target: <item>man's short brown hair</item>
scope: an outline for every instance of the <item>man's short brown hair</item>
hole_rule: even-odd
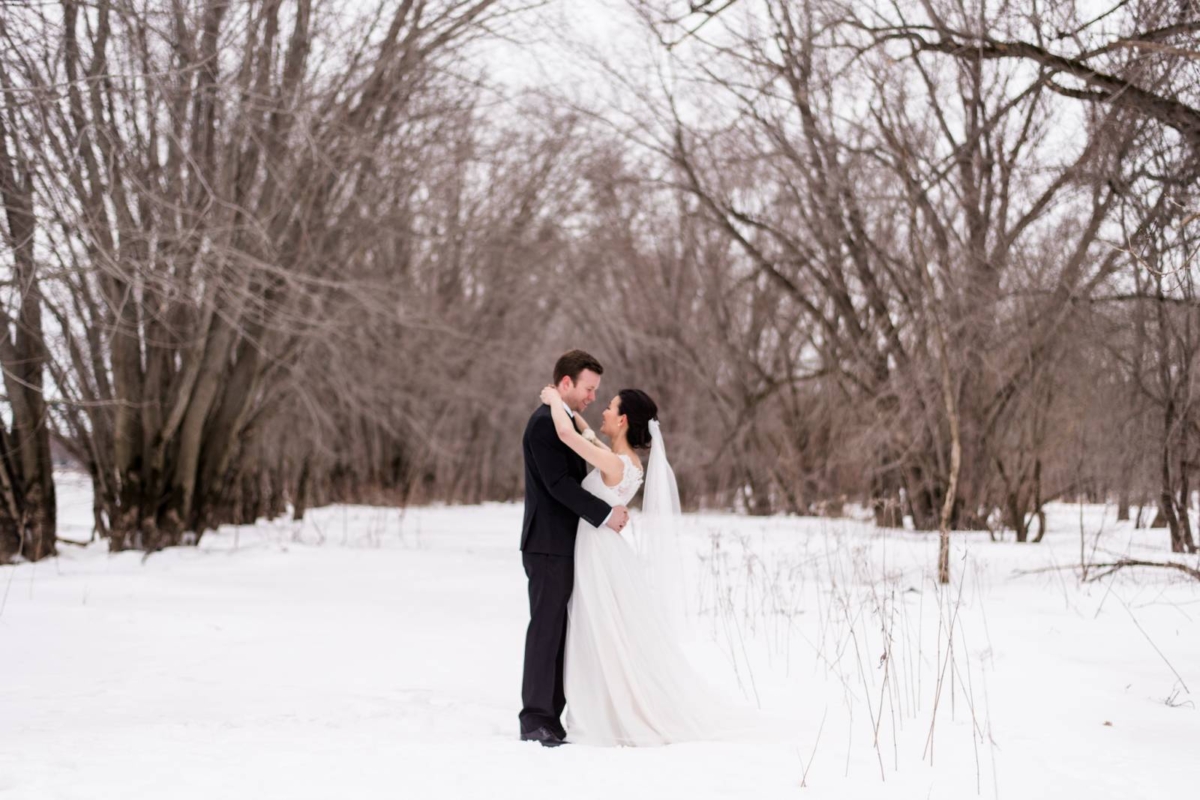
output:
[[[570,377],[573,383],[577,383],[580,375],[585,369],[593,371],[598,375],[603,375],[603,366],[592,356],[583,350],[575,349],[563,354],[557,361],[554,368],[554,383],[557,387],[563,377]]]

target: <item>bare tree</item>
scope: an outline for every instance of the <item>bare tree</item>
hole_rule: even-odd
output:
[[[1086,136],[1066,150],[1047,136],[1055,118],[1042,77],[970,62],[949,71],[924,59],[918,50],[887,50],[887,39],[860,36],[835,6],[760,3],[754,21],[694,47],[707,54],[695,69],[698,87],[722,90],[739,117],[717,116],[720,127],[700,130],[676,110],[673,156],[690,191],[778,291],[790,295],[820,335],[813,347],[855,404],[873,404],[878,426],[859,442],[874,454],[873,495],[881,524],[903,491],[917,527],[936,527],[949,478],[953,438],[934,342],[934,312],[943,313],[959,418],[962,466],[952,525],[983,526],[993,506],[1001,432],[1022,417],[1027,391],[1053,355],[1052,345],[1070,317],[1073,294],[1100,286],[1122,264],[1112,253],[1099,259],[1099,233],[1115,198],[1100,176],[1117,175],[1132,132],[1116,114],[1093,118]],[[1019,307],[1012,293],[1034,281],[1047,289],[1037,308]],[[868,88],[871,100],[858,111],[847,110],[838,93],[852,86]],[[1043,267],[1028,257],[1036,247],[1054,259]],[[1015,477],[1023,488],[1040,473],[1034,468]],[[1085,220],[1075,227],[1059,221],[1070,212]],[[1013,327],[1033,321],[1033,328],[1014,338]]]
[[[0,357],[11,421],[0,422],[0,563],[17,554],[32,561],[56,553],[56,504],[50,448],[50,430],[45,384],[47,354],[42,323],[42,280],[35,252],[38,222],[35,211],[33,166],[25,144],[13,130],[17,115],[9,91],[13,85],[8,72],[0,63],[0,87],[7,96],[0,110],[0,203],[3,207],[3,268],[7,276],[0,308]],[[7,33],[7,22],[0,17],[0,37]]]
[[[310,0],[287,4],[273,0],[235,6],[223,0],[166,4],[104,2],[88,7],[66,0],[59,7],[33,6],[5,28],[10,95],[23,99],[10,118],[9,136],[21,143],[32,166],[34,214],[47,222],[40,257],[56,265],[57,280],[42,295],[59,331],[53,377],[65,401],[56,422],[95,478],[98,524],[116,548],[153,548],[189,540],[219,520],[231,494],[256,477],[254,462],[244,463],[253,422],[279,402],[292,370],[314,344],[341,334],[336,318],[352,305],[369,314],[396,313],[379,270],[362,269],[366,240],[354,232],[372,230],[379,217],[363,213],[367,203],[381,202],[380,217],[416,187],[411,170],[461,97],[438,67],[503,7],[495,1],[398,4],[355,12],[328,7],[320,20]],[[15,39],[18,21],[28,40]]]

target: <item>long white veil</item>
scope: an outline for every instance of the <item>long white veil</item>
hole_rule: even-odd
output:
[[[642,514],[637,529],[636,546],[638,554],[673,623],[682,623],[687,615],[687,593],[682,546],[680,540],[681,507],[676,477],[669,463],[659,421],[655,418],[649,424],[652,440],[644,482]]]

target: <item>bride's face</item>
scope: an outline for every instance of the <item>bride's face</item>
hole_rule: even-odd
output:
[[[626,417],[620,411],[620,400],[619,395],[613,397],[609,404],[602,413],[602,424],[600,428],[600,433],[607,436],[611,439],[616,437],[625,423],[626,425]]]

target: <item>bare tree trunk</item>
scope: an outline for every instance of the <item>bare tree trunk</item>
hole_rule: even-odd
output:
[[[306,512],[310,489],[311,477],[309,457],[305,457],[302,463],[293,504],[293,521],[302,521]]]
[[[958,414],[954,388],[945,351],[946,346],[944,334],[938,323],[938,332],[942,357],[941,379],[943,390],[943,396],[951,432],[951,460],[945,499],[942,506],[939,522],[938,583],[948,584],[950,580],[949,555],[950,545],[950,526],[955,503],[961,464],[961,443]]]
[[[15,136],[10,150],[11,113],[15,104],[6,101],[0,113],[0,202],[5,212],[2,240],[12,252],[16,319],[11,319],[6,308],[0,307],[0,356],[11,412],[11,430],[0,420],[0,536],[0,563],[16,555],[35,561],[56,553],[56,502],[50,446],[50,427],[43,387],[47,356],[42,327],[42,296],[34,251],[36,222],[34,208],[34,176]],[[7,73],[0,69],[0,80],[5,88],[10,84]]]

